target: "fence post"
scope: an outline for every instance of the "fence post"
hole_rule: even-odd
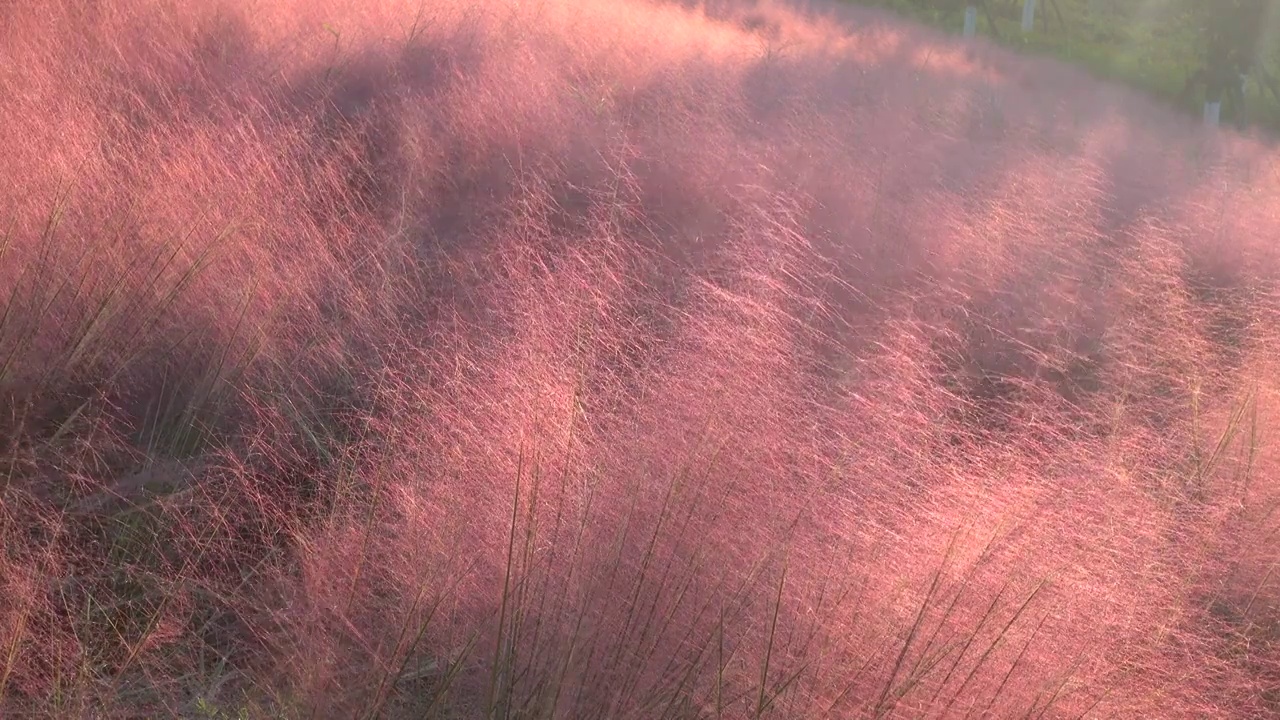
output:
[[[967,5],[964,17],[964,29],[963,34],[965,38],[970,38],[974,37],[976,33],[977,17],[978,8],[974,5]]]
[[[1220,121],[1221,101],[1211,102],[1206,101],[1204,107],[1204,122],[1207,126],[1214,127],[1218,126]]]
[[[1036,8],[1036,0],[1024,0],[1021,29],[1023,33],[1031,32],[1033,28]]]

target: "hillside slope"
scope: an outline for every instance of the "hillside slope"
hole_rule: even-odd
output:
[[[639,0],[353,0],[52,2],[0,9],[0,209],[0,713],[76,717],[1235,717],[1280,715],[1277,394],[1280,191],[1273,148],[1201,128],[1067,68],[956,42],[873,11],[766,3],[653,4]]]

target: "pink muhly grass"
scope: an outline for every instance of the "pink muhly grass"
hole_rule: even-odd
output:
[[[242,4],[131,0],[115,3],[52,2],[0,10],[0,164],[0,507],[0,714],[242,717],[1257,717],[1280,712],[1280,565],[1271,427],[1276,414],[1278,188],[1266,140],[1209,132],[1069,68],[951,39],[871,10],[770,1],[694,3],[572,0]]]

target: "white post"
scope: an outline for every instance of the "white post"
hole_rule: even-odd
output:
[[[1218,126],[1220,121],[1221,101],[1215,102],[1206,102],[1204,106],[1204,122],[1207,126],[1214,127]]]
[[[1023,33],[1031,32],[1033,28],[1036,6],[1036,0],[1024,0],[1024,4],[1022,18],[1022,24],[1021,28]]]
[[[974,5],[968,5],[965,11],[964,20],[964,29],[963,33],[964,37],[969,38],[974,37],[976,33],[977,17],[978,8]]]

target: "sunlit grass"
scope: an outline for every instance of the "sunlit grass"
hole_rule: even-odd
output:
[[[73,2],[7,10],[4,49],[25,72],[0,71],[0,150],[5,166],[0,244],[0,715],[240,718],[1258,717],[1280,709],[1280,586],[1275,448],[1276,184],[1270,150],[1100,87],[1049,62],[961,44],[870,10],[800,11],[779,3],[540,2],[177,4],[133,0],[86,9]]]

